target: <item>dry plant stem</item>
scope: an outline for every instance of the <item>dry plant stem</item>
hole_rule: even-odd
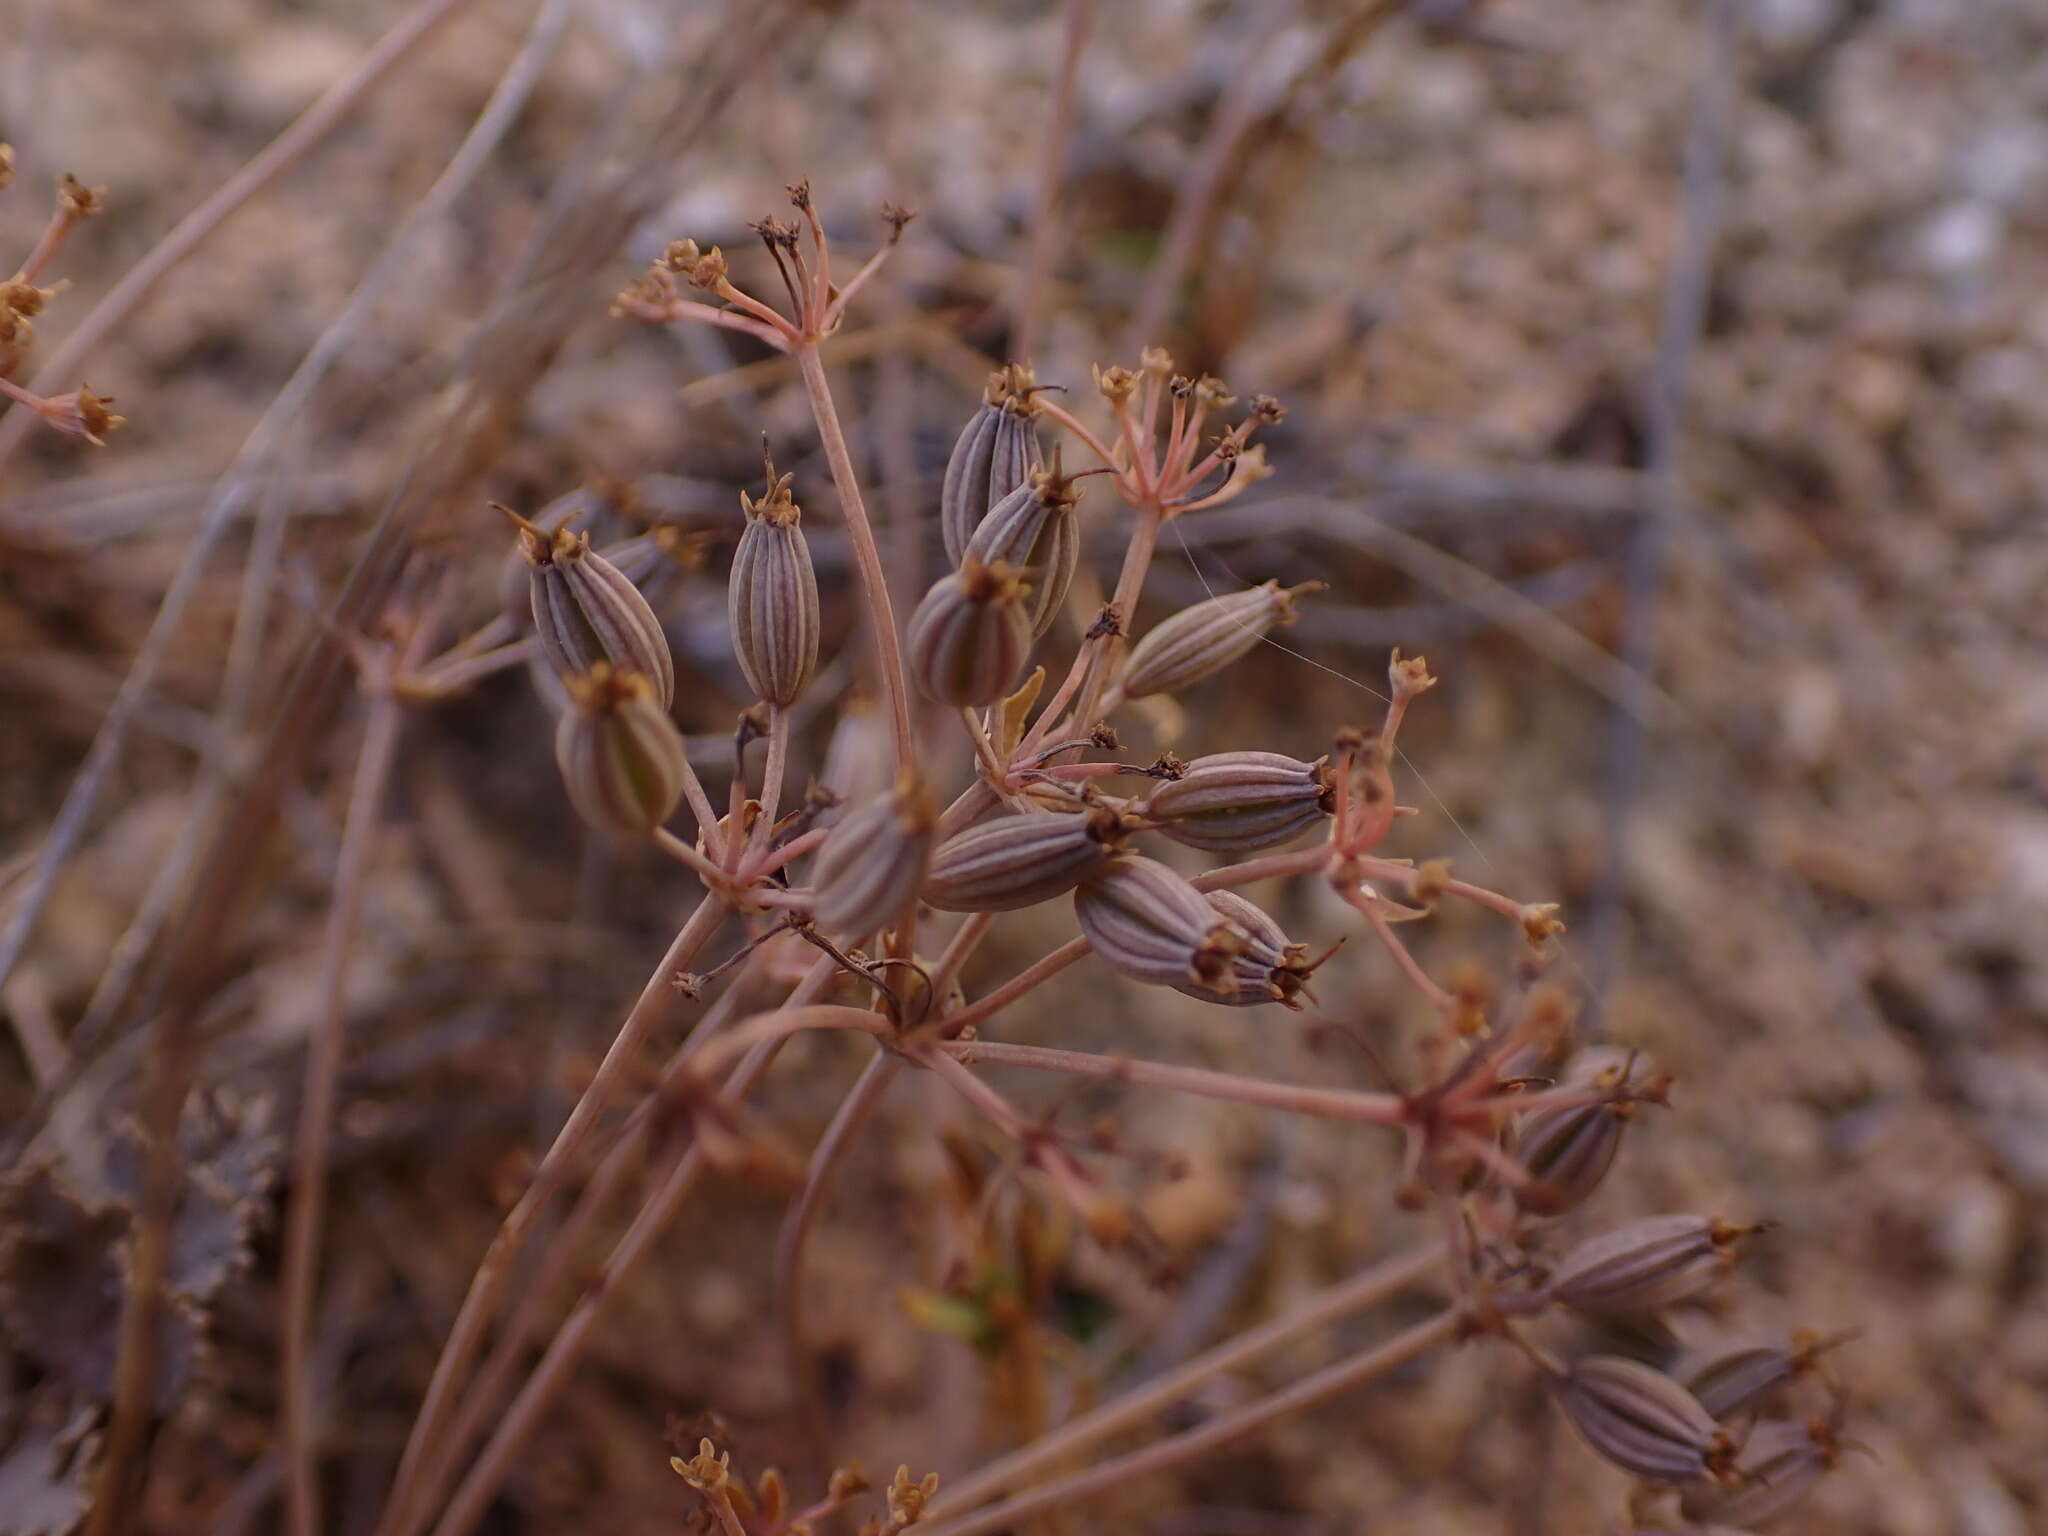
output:
[[[971,914],[952,937],[932,972],[931,990],[933,997],[942,997],[957,976],[974,949],[995,923],[996,913]]]
[[[902,1069],[904,1058],[886,1049],[877,1049],[839,1106],[808,1163],[802,1187],[785,1214],[777,1239],[774,1283],[777,1319],[795,1403],[814,1406],[817,1402],[801,1326],[801,1266],[804,1243],[847,1152]]]
[[[1208,891],[1243,885],[1270,878],[1288,878],[1309,873],[1325,866],[1331,856],[1326,846],[1318,845],[1303,850],[1271,855],[1217,868],[1194,877],[1191,882],[1197,890]]]
[[[1066,0],[1061,53],[1049,122],[1042,140],[1029,247],[1020,273],[1013,303],[1011,355],[1028,363],[1034,356],[1044,291],[1056,242],[1057,204],[1072,123],[1080,63],[1093,19],[1094,0]]]
[[[1363,915],[1406,979],[1446,1019],[1454,1018],[1458,1010],[1457,1001],[1430,977],[1409,951],[1380,909],[1380,898],[1361,892],[1344,892],[1344,900]]]
[[[329,134],[378,80],[422,39],[469,0],[422,0],[343,76],[274,139],[152,248],[78,323],[35,376],[33,388],[44,395],[60,390],[97,346],[126,320],[162,279],[197,249],[223,222]],[[32,426],[28,412],[11,412],[0,420],[0,466],[5,464]]]
[[[314,1401],[308,1366],[326,1184],[328,1146],[342,1058],[348,961],[364,897],[365,879],[403,719],[403,706],[386,688],[373,694],[350,796],[330,904],[324,928],[316,982],[320,1009],[309,1036],[295,1142],[294,1173],[282,1262],[280,1413],[289,1528],[297,1536],[315,1536],[320,1528],[314,1448]]]
[[[737,977],[666,1063],[660,1085],[642,1101],[577,1198],[568,1218],[550,1235],[546,1255],[497,1333],[485,1364],[471,1379],[449,1428],[420,1474],[420,1486],[430,1490],[443,1489],[459,1460],[475,1442],[487,1418],[497,1412],[549,1299],[559,1293],[564,1277],[583,1251],[583,1242],[597,1217],[605,1211],[625,1180],[644,1166],[646,1132],[670,1099],[666,1096],[685,1081],[697,1052],[727,1024],[747,993],[744,977]]]
[[[674,993],[673,978],[710,940],[722,924],[728,909],[707,895],[684,923],[650,977],[600,1065],[540,1163],[529,1186],[503,1222],[479,1266],[450,1331],[401,1460],[384,1523],[385,1529],[402,1534],[412,1529],[413,1474],[443,1428],[515,1261],[543,1207],[567,1178],[576,1155]]]
[[[1039,1475],[1110,1436],[1147,1421],[1216,1378],[1239,1370],[1259,1357],[1397,1294],[1441,1264],[1445,1251],[1441,1244],[1433,1243],[1382,1261],[1303,1301],[1286,1314],[1252,1328],[1056,1428],[1035,1441],[946,1484],[929,1509],[935,1518],[974,1508],[1007,1488]]]
[[[1287,1112],[1390,1126],[1403,1123],[1406,1108],[1399,1096],[1299,1086],[1192,1067],[1077,1051],[976,1040],[945,1042],[936,1047],[968,1066],[1014,1066],[1081,1077],[1119,1081]]]
[[[881,560],[815,340],[802,340],[794,348],[813,413],[818,426],[853,551],[876,644],[883,687],[890,711],[897,768],[911,764],[914,754],[908,691],[896,621]]]
[[[1112,601],[1124,632],[1134,623],[1137,601],[1150,567],[1164,516],[1157,503],[1138,506],[1136,523]],[[1085,729],[1092,721],[1111,667],[1123,646],[1124,636],[1120,633],[1106,635],[1094,642],[1086,676],[1072,718],[1075,728]]]
[[[708,890],[716,892],[727,885],[730,872],[700,853],[691,845],[665,828],[657,828],[653,835],[654,842],[662,851],[687,867],[704,882]]]
[[[1457,1310],[1445,1310],[1407,1329],[1377,1347],[1336,1362],[1268,1396],[1221,1415],[1195,1429],[1065,1478],[1058,1479],[971,1515],[922,1523],[919,1536],[978,1536],[1008,1530],[1050,1510],[1109,1491],[1136,1480],[1204,1456],[1256,1432],[1279,1419],[1306,1410],[1394,1370],[1456,1336],[1462,1320]]]
[[[434,1531],[436,1536],[466,1536],[482,1517],[518,1453],[577,1360],[605,1302],[637,1266],[651,1244],[669,1224],[702,1169],[703,1159],[694,1145],[680,1157],[666,1180],[640,1211],[549,1346],[538,1367],[507,1412]],[[746,1094],[772,1061],[781,1042],[761,1041],[737,1067],[725,1086],[724,1097],[733,1102]],[[833,972],[830,960],[821,960],[811,968],[789,999],[788,1006],[800,1009],[828,985]]]
[[[1085,937],[1071,940],[1048,954],[1014,977],[945,1019],[946,1026],[952,1030],[963,1029],[991,1016],[1086,956],[1092,948]]]
[[[746,856],[749,861],[759,858],[765,849],[778,813],[791,733],[789,712],[779,707],[772,710],[767,756],[760,799],[761,811],[747,844]]]

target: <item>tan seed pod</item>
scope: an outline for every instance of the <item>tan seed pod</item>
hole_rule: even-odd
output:
[[[1733,1467],[1735,1487],[1723,1488],[1705,1484],[1687,1490],[1680,1500],[1683,1513],[1691,1520],[1712,1520],[1733,1527],[1761,1526],[1788,1512],[1808,1495],[1817,1481],[1835,1464],[1839,1453],[1827,1426],[1773,1419],[1756,1425],[1748,1434]]]
[[[1190,762],[1181,777],[1158,785],[1146,800],[1144,810],[1166,836],[1191,847],[1222,853],[1250,852],[1279,845],[1322,823],[1334,808],[1335,778],[1326,757],[1310,762],[1271,752],[1240,751],[1207,755]]]
[[[1075,912],[1083,933],[1103,960],[1122,975],[1144,983],[1187,989],[1211,1001],[1231,1001],[1238,985],[1233,963],[1250,942],[1192,884],[1162,863],[1126,854],[1108,862],[1083,881],[1075,893]]]
[[[651,680],[663,709],[673,701],[674,667],[662,627],[648,602],[624,573],[589,547],[588,536],[562,528],[549,533],[507,511],[518,526],[519,549],[529,567],[530,604],[539,647],[559,676],[581,675],[601,661],[618,670],[637,673]]]
[[[758,501],[743,492],[740,499],[747,523],[735,554],[728,584],[728,613],[735,651],[746,680],[758,698],[785,709],[799,696],[815,666],[819,649],[820,607],[814,568],[800,524],[801,511],[789,493],[790,476],[774,477],[771,462],[767,492]]]
[[[1057,448],[1051,468],[1033,472],[1024,483],[989,510],[968,541],[964,557],[988,564],[1003,562],[1029,572],[1034,583],[1031,599],[1032,635],[1035,640],[1049,629],[1071,583],[1079,558],[1079,537],[1075,509],[1081,496],[1077,482],[1061,475]]]
[[[642,674],[620,671],[601,661],[586,673],[566,679],[571,705],[557,724],[556,759],[573,805],[590,826],[623,838],[645,837],[665,822],[681,797],[687,766],[682,741],[651,680]]]
[[[922,692],[945,703],[966,707],[991,704],[1007,694],[1028,658],[1032,641],[1027,601],[1030,589],[1007,564],[984,565],[970,557],[961,569],[941,578],[928,592],[911,619],[906,648],[907,665]]]
[[[1243,948],[1230,959],[1230,976],[1235,986],[1226,995],[1192,982],[1174,982],[1175,989],[1203,1000],[1234,1006],[1257,1006],[1273,1002],[1298,1011],[1303,1005],[1299,1000],[1316,967],[1307,959],[1308,946],[1289,942],[1283,930],[1267,913],[1233,891],[1222,890],[1206,893],[1207,903],[1245,940]]]
[[[1120,816],[1097,806],[1077,814],[1020,813],[991,818],[948,838],[935,852],[923,894],[927,903],[942,910],[958,912],[999,912],[1026,908],[1064,893],[1121,848],[1126,833]]]
[[[1534,1215],[1554,1216],[1579,1206],[1597,1190],[1614,1163],[1624,1132],[1636,1113],[1633,1104],[1621,1096],[1638,1074],[1639,1056],[1607,1047],[1580,1052],[1566,1067],[1564,1082],[1578,1086],[1595,1086],[1615,1093],[1615,1100],[1537,1112],[1522,1120],[1515,1131],[1515,1154],[1527,1177],[1511,1191],[1519,1207]]]
[[[1841,1338],[1825,1341],[1810,1332],[1801,1331],[1786,1344],[1747,1346],[1722,1350],[1701,1360],[1682,1377],[1688,1388],[1717,1419],[1723,1420],[1749,1409],[1767,1406],[1777,1392],[1815,1370],[1821,1353]]]
[[[913,773],[904,773],[893,791],[851,810],[831,831],[818,855],[814,871],[814,917],[820,929],[830,938],[849,941],[892,923],[911,905],[922,888],[930,862],[937,811],[929,791]]]
[[[1690,1300],[1705,1292],[1733,1265],[1735,1240],[1756,1229],[1733,1226],[1713,1218],[1686,1213],[1640,1219],[1581,1241],[1566,1254],[1550,1275],[1548,1295],[1582,1312],[1597,1314],[1631,1314],[1652,1312]]]
[[[1220,595],[1177,612],[1153,627],[1133,647],[1120,685],[1127,699],[1174,692],[1190,686],[1242,657],[1275,627],[1294,622],[1294,597],[1323,586],[1319,581],[1284,589],[1271,580],[1256,588]]]
[[[948,561],[957,565],[964,558],[972,534],[988,512],[1025,484],[1040,459],[1036,425],[1035,383],[1028,365],[1012,364],[990,375],[982,406],[973,414],[953,449],[943,477],[941,495],[941,532]]]
[[[1637,1361],[1616,1356],[1596,1355],[1580,1360],[1551,1386],[1560,1407],[1594,1453],[1639,1479],[1662,1486],[1683,1487],[1725,1471],[1734,1453],[1733,1442],[1691,1394],[1669,1376]]]

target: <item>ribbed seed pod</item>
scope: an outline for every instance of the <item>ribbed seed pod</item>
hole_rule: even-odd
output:
[[[1191,847],[1223,853],[1248,852],[1276,846],[1321,823],[1334,808],[1335,778],[1326,756],[1309,763],[1282,754],[1259,751],[1240,751],[1207,755],[1189,763],[1181,777],[1158,785],[1145,801],[1145,812],[1167,837]]]
[[[949,837],[934,853],[923,896],[932,907],[955,912],[1001,912],[1028,907],[1067,892],[1121,848],[1126,831],[1117,813],[1098,806],[1078,814],[1020,813],[992,818]]]
[[[930,792],[914,774],[904,773],[893,791],[853,809],[833,828],[820,851],[814,870],[814,917],[820,929],[830,938],[849,941],[893,922],[916,898],[929,869],[937,814]]]
[[[907,667],[923,692],[943,702],[967,708],[992,703],[1006,695],[1028,658],[1032,642],[1027,599],[1030,589],[1006,563],[984,565],[970,557],[960,569],[941,578],[928,592],[911,619],[906,648]]]
[[[1307,960],[1308,946],[1289,942],[1283,930],[1269,915],[1235,892],[1223,890],[1205,893],[1208,904],[1246,941],[1243,948],[1231,958],[1229,972],[1235,988],[1226,995],[1192,982],[1175,982],[1175,989],[1200,999],[1230,1006],[1256,1006],[1276,1002],[1295,1011],[1303,1006],[1299,1000],[1315,968]]]
[[[519,549],[529,567],[530,604],[540,648],[559,675],[581,675],[601,661],[616,669],[641,674],[650,680],[664,709],[673,701],[673,664],[664,632],[650,605],[628,577],[589,546],[588,537],[564,528],[548,533],[508,512],[518,526]]]
[[[1733,1443],[1701,1405],[1672,1378],[1641,1363],[1616,1356],[1591,1356],[1578,1362],[1551,1386],[1560,1407],[1595,1454],[1643,1481],[1665,1486],[1685,1486],[1725,1469],[1733,1453]]]
[[[1293,598],[1324,585],[1314,581],[1287,590],[1270,581],[1248,590],[1220,595],[1175,613],[1152,628],[1133,647],[1120,685],[1127,699],[1185,689],[1243,656],[1275,627],[1294,622]]]
[[[772,464],[768,491],[757,501],[743,492],[740,499],[747,524],[735,554],[728,583],[728,613],[735,651],[747,682],[760,700],[787,708],[800,694],[815,666],[819,648],[820,612],[817,584],[809,550],[800,526],[800,509],[789,492],[790,476],[773,477]]]
[[[1511,1191],[1521,1209],[1535,1215],[1556,1215],[1575,1208],[1595,1192],[1614,1163],[1625,1128],[1635,1114],[1634,1105],[1620,1100],[1538,1112],[1523,1119],[1515,1130],[1515,1155],[1528,1178]],[[1626,1086],[1638,1057],[1605,1047],[1581,1052],[1566,1068],[1564,1082],[1618,1091]]]
[[[967,541],[964,558],[990,564],[1000,561],[1029,572],[1033,585],[1030,607],[1033,640],[1043,635],[1056,618],[1079,562],[1079,537],[1075,509],[1080,498],[1078,483],[1061,475],[1057,450],[1052,468],[1033,472],[1025,483],[993,506]]]
[[[956,443],[943,476],[941,499],[941,531],[948,562],[958,565],[965,555],[971,535],[987,513],[1025,483],[1040,459],[1035,418],[1034,378],[1028,365],[1010,364],[990,375],[982,406],[973,414]]]
[[[1705,1485],[1686,1491],[1680,1506],[1689,1520],[1710,1519],[1732,1527],[1760,1526],[1785,1513],[1806,1497],[1816,1482],[1834,1465],[1839,1453],[1825,1427],[1777,1419],[1757,1424],[1747,1436],[1733,1469],[1740,1486],[1724,1489]]]
[[[643,674],[620,671],[601,661],[586,673],[566,679],[571,705],[557,725],[556,760],[573,805],[588,825],[625,839],[646,836],[665,822],[679,800],[687,770],[683,744],[651,680]]]
[[[1767,1404],[1772,1395],[1813,1370],[1821,1343],[1809,1334],[1801,1334],[1786,1345],[1751,1346],[1729,1349],[1704,1359],[1683,1376],[1686,1385],[1714,1417],[1722,1421],[1737,1413]]]
[[[1548,1295],[1582,1312],[1598,1314],[1646,1313],[1700,1296],[1733,1265],[1735,1240],[1754,1229],[1734,1226],[1709,1217],[1679,1214],[1640,1219],[1581,1241],[1564,1256],[1550,1276]]]
[[[1171,987],[1193,987],[1210,1001],[1229,1000],[1237,988],[1232,966],[1249,941],[1183,877],[1157,861],[1135,856],[1120,856],[1093,873],[1075,891],[1075,912],[1083,933],[1107,964],[1132,980]]]

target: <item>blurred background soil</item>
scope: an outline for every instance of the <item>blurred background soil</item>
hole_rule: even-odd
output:
[[[1842,1330],[1855,1455],[1781,1529],[2004,1536],[2048,1528],[2048,386],[2048,12],[2032,0],[1523,0],[1418,2],[1377,28],[1357,3],[1103,4],[1085,52],[1038,367],[1085,409],[1090,362],[1134,361],[1138,341],[1289,404],[1266,485],[1164,548],[1150,611],[1264,577],[1331,582],[1277,646],[1130,729],[1133,749],[1323,751],[1338,724],[1373,721],[1388,648],[1424,651],[1443,682],[1409,717],[1397,847],[1524,898],[1562,901],[1589,1024],[1677,1074],[1595,1207],[1598,1218],[1697,1208],[1775,1224],[1706,1331]],[[886,196],[922,215],[836,345],[841,400],[907,592],[932,573],[937,471],[1004,336],[1061,44],[1058,6],[904,0],[779,9],[746,81],[636,175],[623,241],[552,277],[565,321],[506,407],[473,487],[429,532],[475,572],[469,617],[486,616],[507,543],[484,498],[532,509],[584,483],[637,483],[655,515],[710,534],[708,572],[680,580],[669,606],[685,727],[715,741],[741,704],[719,581],[765,428],[817,517],[830,638],[851,633],[828,485],[792,374],[741,340],[610,320],[608,299],[678,235],[756,260],[745,226],[808,175],[840,249],[866,253]],[[507,141],[375,308],[221,543],[0,1006],[0,1124],[17,1124],[79,1049],[91,1060],[8,1179],[0,1530],[68,1529],[86,1472],[51,1449],[106,1394],[132,1168],[126,1137],[153,1008],[181,1000],[152,955],[79,1037],[123,934],[194,817],[203,762],[245,765],[407,463],[461,450],[441,411],[472,336],[509,325],[502,284],[569,192],[621,162],[607,128],[693,94],[736,27],[720,6],[581,0]],[[338,1530],[365,1530],[469,1270],[689,899],[677,871],[586,839],[565,809],[532,684],[518,671],[409,721],[356,950],[318,1343]],[[268,403],[451,153],[522,41],[529,5],[474,0],[158,289],[81,370],[132,419],[103,449],[36,436],[0,486],[0,910],[18,913],[31,864],[225,469]],[[294,769],[251,903],[166,926],[209,942],[190,1154],[207,1179],[147,1508],[158,1531],[272,1529],[275,1284],[282,1166],[359,713],[349,705]],[[45,352],[153,243],[371,47],[402,8],[321,0],[13,1],[0,16],[0,133],[19,155],[0,221],[8,261],[34,241],[58,170],[109,190],[54,270],[74,284],[38,323]],[[1390,1202],[1395,1147],[1359,1132],[1101,1087],[1065,1111],[1115,1119],[1114,1175],[1160,1231],[1176,1277],[1076,1260],[1044,1318],[1076,1375],[1111,1390],[1424,1231]],[[1064,1519],[1075,1533],[1591,1532],[1617,1516],[1624,1485],[1561,1428],[1518,1359],[1475,1345]],[[792,1409],[763,1296],[784,1189],[738,1175],[712,1180],[624,1295],[492,1518],[494,1531],[676,1531],[696,1506],[666,1465],[665,1420],[721,1414],[740,1465],[782,1464],[806,1496],[825,1470]],[[941,1278],[945,1105],[907,1077],[852,1163],[815,1236],[806,1301],[834,1450],[876,1470],[959,1471],[1006,1433],[981,1358],[897,1303]],[[1208,1010],[1079,968],[1004,1023],[1006,1036],[1369,1086],[1366,1055],[1280,1010]],[[1166,225],[1220,118],[1244,115],[1160,335],[1125,334]],[[789,1149],[804,1155],[862,1060],[853,1043],[793,1047],[756,1102]],[[1318,977],[1324,1015],[1402,1057],[1419,1010],[1362,940]],[[967,978],[979,990],[1066,937],[1059,906],[1006,921]],[[1433,965],[1507,965],[1509,935],[1447,913],[1416,940]],[[221,690],[252,561],[272,570],[234,721]],[[1319,948],[1348,926],[1305,888],[1277,914]],[[1211,1408],[1329,1359],[1324,1341],[1214,1395]],[[1672,272],[1704,260],[1695,345]],[[1616,663],[1634,624],[1651,639],[1649,688]],[[822,761],[830,709],[804,727],[802,766]]]

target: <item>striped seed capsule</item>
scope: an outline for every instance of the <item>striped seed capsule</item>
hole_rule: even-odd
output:
[[[1206,755],[1188,764],[1182,777],[1160,784],[1146,800],[1144,810],[1166,836],[1187,846],[1222,853],[1248,852],[1276,846],[1321,823],[1334,808],[1335,776],[1326,757],[1308,763],[1282,754],[1258,751],[1241,751]]]
[[[1122,847],[1126,829],[1120,816],[1098,806],[1077,814],[1020,813],[991,818],[948,838],[934,853],[923,897],[932,907],[955,912],[1002,912],[1033,906],[1070,890]]]
[[[645,837],[665,822],[680,798],[687,767],[682,741],[650,678],[600,662],[584,674],[566,679],[571,704],[557,726],[555,757],[573,805],[588,825],[622,838]]]
[[[581,675],[600,663],[649,678],[664,710],[673,701],[674,671],[666,637],[649,603],[624,573],[590,548],[588,536],[562,528],[548,533],[505,509],[518,527],[519,548],[529,568],[529,601],[541,650],[557,673],[564,676]]]
[[[1026,482],[993,506],[968,540],[964,558],[990,564],[1000,561],[1030,572],[1034,583],[1030,604],[1032,639],[1037,639],[1051,627],[1072,580],[1079,561],[1079,536],[1075,510],[1081,495],[1076,481],[1062,476],[1057,447],[1051,469],[1034,471]]]
[[[1293,623],[1295,616],[1293,598],[1303,593],[1320,589],[1324,583],[1312,582],[1285,589],[1270,580],[1255,588],[1221,595],[1179,611],[1153,627],[1133,646],[1121,685],[1124,697],[1135,698],[1183,690],[1240,658],[1277,626]]]
[[[1551,1384],[1558,1404],[1594,1453],[1642,1481],[1665,1486],[1685,1486],[1725,1472],[1734,1454],[1734,1443],[1691,1394],[1666,1374],[1624,1357],[1597,1355],[1580,1360]]]
[[[789,492],[791,476],[776,477],[770,462],[767,492],[757,501],[742,491],[740,501],[748,523],[735,553],[728,584],[728,613],[735,651],[746,680],[758,698],[785,709],[799,696],[816,664],[819,646],[820,616],[818,589],[808,546],[800,526],[800,509]]]
[[[943,475],[941,498],[941,532],[948,561],[957,565],[965,556],[971,536],[988,513],[1026,483],[1032,470],[1040,461],[1036,423],[1035,382],[1029,365],[1011,364],[990,374],[983,401],[957,440]]]
[[[921,602],[910,622],[906,651],[908,668],[924,693],[943,702],[966,708],[994,703],[1008,692],[1029,656],[1032,640],[1027,599],[1030,589],[1005,562],[984,565],[970,556],[960,569],[936,581]]]
[[[814,871],[814,917],[820,929],[831,939],[850,940],[892,923],[916,899],[930,864],[937,811],[929,791],[913,773],[904,773],[893,791],[856,808],[835,825],[820,851]]]
[[[1550,1276],[1548,1295],[1584,1313],[1625,1314],[1651,1312],[1692,1299],[1707,1290],[1733,1265],[1735,1240],[1757,1229],[1730,1225],[1715,1218],[1686,1214],[1644,1218],[1581,1241],[1567,1253]]]
[[[1736,1413],[1767,1404],[1774,1394],[1815,1369],[1819,1355],[1828,1343],[1803,1330],[1786,1345],[1768,1345],[1733,1348],[1706,1358],[1683,1377],[1686,1385],[1716,1419],[1725,1420]]]
[[[1083,881],[1074,894],[1078,923],[1097,953],[1116,971],[1139,982],[1200,991],[1193,993],[1210,1001],[1231,1000],[1237,987],[1233,964],[1250,941],[1184,878],[1158,861],[1127,855],[1111,861]]]
[[[1303,1006],[1298,1000],[1316,967],[1307,960],[1308,946],[1289,942],[1283,930],[1267,913],[1233,891],[1221,890],[1205,893],[1208,904],[1246,941],[1243,948],[1230,959],[1230,975],[1235,988],[1226,995],[1191,982],[1174,982],[1175,989],[1200,999],[1232,1006],[1255,1006],[1276,1002],[1297,1012]]]
[[[1635,1105],[1620,1096],[1635,1075],[1638,1058],[1633,1054],[1604,1048],[1581,1052],[1565,1071],[1566,1084],[1593,1086],[1618,1095],[1612,1100],[1538,1112],[1523,1119],[1515,1130],[1515,1152],[1526,1178],[1511,1190],[1516,1203],[1531,1215],[1554,1216],[1575,1208],[1595,1193],[1614,1163],[1624,1131],[1635,1115]]]
[[[1801,1501],[1839,1458],[1839,1448],[1828,1425],[1775,1420],[1757,1424],[1748,1435],[1732,1470],[1740,1485],[1730,1489],[1703,1486],[1688,1490],[1681,1500],[1682,1512],[1691,1520],[1709,1519],[1733,1527],[1761,1526],[1785,1513]]]

